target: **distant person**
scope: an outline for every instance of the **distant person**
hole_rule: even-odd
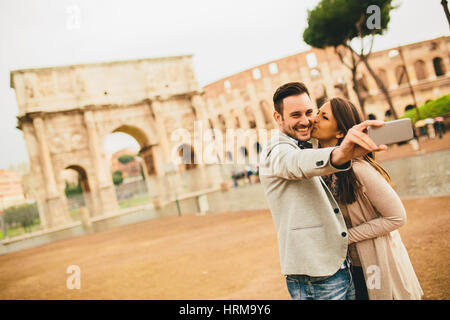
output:
[[[373,153],[369,153],[360,158],[354,159],[352,168],[346,171],[333,173],[323,177],[342,211],[348,230],[349,251],[357,300],[398,300],[421,299],[423,293],[406,250],[397,229],[406,223],[406,212],[400,199],[390,184],[391,180],[388,174],[374,159]],[[361,118],[356,108],[350,101],[335,97],[321,107],[315,120],[311,135],[318,140],[320,148],[328,148],[338,146],[344,142],[343,138],[352,127],[361,123]]]
[[[441,140],[444,132],[444,118],[442,117],[437,117],[435,118],[434,119],[434,126],[435,130],[439,136],[439,137]]]
[[[280,131],[263,147],[259,171],[259,177],[264,189],[277,233],[281,266],[281,270],[286,279],[287,287],[292,299],[311,300],[317,299],[354,300],[355,292],[347,257],[348,241],[347,228],[341,211],[336,201],[320,176],[343,171],[349,170],[352,163],[351,159],[363,156],[369,152],[386,150],[386,145],[378,146],[366,134],[366,129],[369,125],[382,126],[385,122],[369,120],[355,126],[347,133],[340,146],[320,149],[310,149],[311,128],[314,120],[313,105],[307,89],[303,83],[293,82],[279,87],[274,94],[273,99],[275,109],[274,116]]]

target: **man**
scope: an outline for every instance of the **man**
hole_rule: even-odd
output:
[[[336,201],[320,176],[351,168],[351,159],[361,156],[369,152],[385,150],[386,146],[378,146],[367,136],[366,129],[369,125],[382,126],[384,122],[373,120],[366,121],[350,129],[339,147],[316,149],[310,149],[311,127],[314,121],[313,106],[307,89],[303,83],[293,82],[284,85],[277,89],[273,97],[275,110],[274,117],[280,129],[279,134],[272,138],[263,149],[260,167],[260,179],[265,191],[269,206],[277,232],[282,273],[285,275],[288,289],[293,299],[354,299],[354,289],[347,257],[347,231],[343,217]]]

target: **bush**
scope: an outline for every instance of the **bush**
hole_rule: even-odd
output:
[[[8,207],[5,211],[4,218],[5,223],[12,226],[16,224],[20,224],[27,232],[27,228],[32,226],[34,224],[34,220],[39,219],[39,214],[36,203],[31,204],[25,204]]]
[[[69,198],[79,194],[82,194],[81,182],[81,178],[79,176],[77,184],[69,184],[66,180],[65,185],[65,191],[66,197],[68,197]]]
[[[429,118],[433,118],[439,116],[444,116],[450,113],[450,93],[439,98],[429,102],[419,107],[420,119],[417,118],[417,113],[415,109],[412,109],[404,113],[400,118],[406,118],[406,117],[410,118],[412,122],[416,122],[423,119]]]
[[[119,170],[114,172],[113,172],[112,176],[114,185],[120,185],[123,181],[123,176],[121,171]]]

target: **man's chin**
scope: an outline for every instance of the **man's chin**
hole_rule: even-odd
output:
[[[299,134],[297,131],[296,135],[296,139],[300,141],[307,141],[311,139],[311,133],[309,132],[306,134]]]

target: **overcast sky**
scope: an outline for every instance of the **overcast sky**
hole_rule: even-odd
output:
[[[195,73],[201,86],[224,77],[260,64],[305,50],[309,48],[302,40],[302,34],[306,24],[307,9],[313,8],[319,1],[313,0],[274,0],[270,1],[262,0],[183,0],[146,1],[114,0],[103,1],[91,0],[0,0],[0,106],[1,110],[0,125],[0,168],[7,168],[10,163],[29,161],[22,132],[16,128],[18,109],[14,90],[9,88],[9,71],[17,69],[30,68],[187,54],[193,54]],[[403,0],[399,9],[392,12],[389,30],[386,35],[376,40],[374,50],[379,50],[403,44],[449,35],[449,27],[439,0]],[[115,138],[108,148],[117,149],[128,139]]]

